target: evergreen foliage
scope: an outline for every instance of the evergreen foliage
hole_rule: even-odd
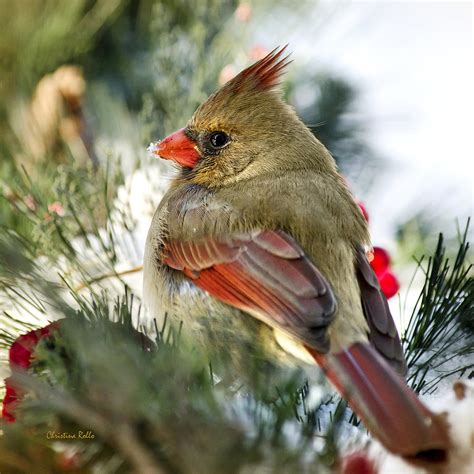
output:
[[[28,252],[29,244],[12,233],[2,239],[0,291],[18,303],[15,312],[4,312],[2,341],[5,346],[11,345],[16,333],[30,329],[19,318],[26,310],[47,312],[52,307],[63,317],[58,334],[40,341],[30,373],[14,372],[13,378],[28,394],[18,410],[18,422],[3,426],[4,434],[0,443],[0,467],[11,472],[31,472],[20,467],[41,460],[41,466],[49,466],[49,472],[58,472],[64,454],[53,454],[45,436],[49,433],[75,433],[91,431],[95,438],[67,441],[84,473],[93,468],[106,472],[246,472],[323,472],[335,464],[338,448],[348,435],[348,413],[324,395],[314,408],[310,391],[327,393],[324,383],[299,386],[301,380],[298,370],[291,371],[274,386],[258,364],[247,367],[240,385],[221,380],[214,375],[212,366],[225,364],[226,359],[210,361],[197,348],[185,346],[178,334],[165,325],[148,337],[134,328],[140,326],[140,305],[125,287],[121,297],[114,291],[93,292],[84,296],[70,288],[73,300],[67,303],[57,285],[46,282],[37,264]],[[427,367],[438,369],[448,360],[461,354],[472,354],[472,279],[466,260],[468,246],[465,233],[460,244],[459,255],[451,268],[443,256],[442,238],[429,264],[426,281],[405,337],[412,386],[423,392],[432,391],[447,372],[433,378]],[[450,372],[469,374],[472,364]],[[19,446],[24,446],[27,454],[17,458]],[[420,359],[420,354],[429,354],[429,359]],[[337,422],[328,424],[328,416]]]
[[[2,15],[0,85],[0,340],[1,374],[8,377],[7,350],[19,335],[60,318],[61,330],[40,342],[29,373],[15,371],[13,378],[27,393],[14,424],[2,424],[0,439],[0,471],[11,473],[101,472],[180,473],[327,472],[335,465],[340,447],[363,431],[349,425],[350,413],[320,378],[304,383],[299,370],[290,370],[273,384],[257,361],[245,368],[240,385],[219,378],[212,368],[225,366],[226,358],[211,360],[165,325],[152,331],[143,324],[139,297],[125,286],[120,272],[141,257],[136,233],[138,222],[129,205],[117,205],[117,191],[125,182],[123,171],[141,166],[144,172],[157,165],[142,166],[138,157],[147,142],[183,126],[195,108],[216,87],[219,73],[232,58],[247,64],[245,26],[235,20],[236,1],[200,0],[45,1],[8,2],[14,14]],[[431,393],[446,376],[472,376],[474,295],[466,228],[454,261],[445,250],[442,237],[424,269],[426,279],[404,339],[410,370],[409,384],[422,393]],[[29,102],[39,79],[68,61],[83,67],[88,87],[88,98],[82,106],[96,142],[108,137],[115,147],[97,147],[98,163],[79,164],[74,150],[64,143],[48,152],[41,164],[25,170],[16,162],[25,145],[12,129],[12,117]],[[355,180],[374,155],[364,139],[364,125],[350,117],[358,94],[349,82],[328,74],[290,78],[286,93],[316,135],[330,148],[344,171]],[[47,434],[90,430],[95,438],[50,441]],[[300,107],[295,98],[299,87],[317,90],[311,102]],[[167,169],[161,169],[160,179],[166,179]],[[373,176],[364,169],[366,183]]]
[[[408,365],[410,369],[408,381],[415,390],[422,393],[432,393],[443,379],[452,375],[474,377],[474,364],[472,355],[474,354],[474,280],[472,274],[472,266],[468,257],[469,244],[467,240],[469,221],[462,235],[454,261],[445,255],[445,250],[442,233],[440,234],[434,255],[429,260],[425,268],[421,259],[418,263],[425,275],[425,281],[403,339]]]

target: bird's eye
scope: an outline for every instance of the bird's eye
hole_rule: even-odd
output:
[[[209,137],[209,141],[211,145],[214,149],[219,149],[223,147],[230,141],[230,137],[225,133],[221,131],[216,131],[218,132],[213,132]]]

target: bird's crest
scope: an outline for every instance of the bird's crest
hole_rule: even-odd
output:
[[[279,80],[285,69],[291,62],[289,59],[290,55],[282,56],[288,45],[276,48],[263,58],[242,71],[225,85],[225,88],[234,92],[249,91],[251,90],[262,91],[271,89],[279,84]]]

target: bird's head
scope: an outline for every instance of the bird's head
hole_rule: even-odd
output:
[[[219,187],[254,177],[260,174],[277,170],[301,168],[316,168],[322,171],[335,169],[333,159],[326,150],[314,137],[306,126],[300,121],[291,107],[283,102],[276,87],[282,74],[289,63],[288,56],[284,56],[285,47],[274,50],[265,57],[241,72],[201,104],[186,126],[150,147],[150,151],[162,158],[172,160],[183,168],[179,179],[210,187]]]

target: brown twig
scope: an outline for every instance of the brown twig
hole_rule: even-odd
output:
[[[96,283],[103,280],[114,277],[118,277],[138,272],[143,270],[143,265],[139,265],[130,269],[119,272],[113,272],[101,275],[85,282],[81,283],[75,290],[77,293],[91,284]]]

